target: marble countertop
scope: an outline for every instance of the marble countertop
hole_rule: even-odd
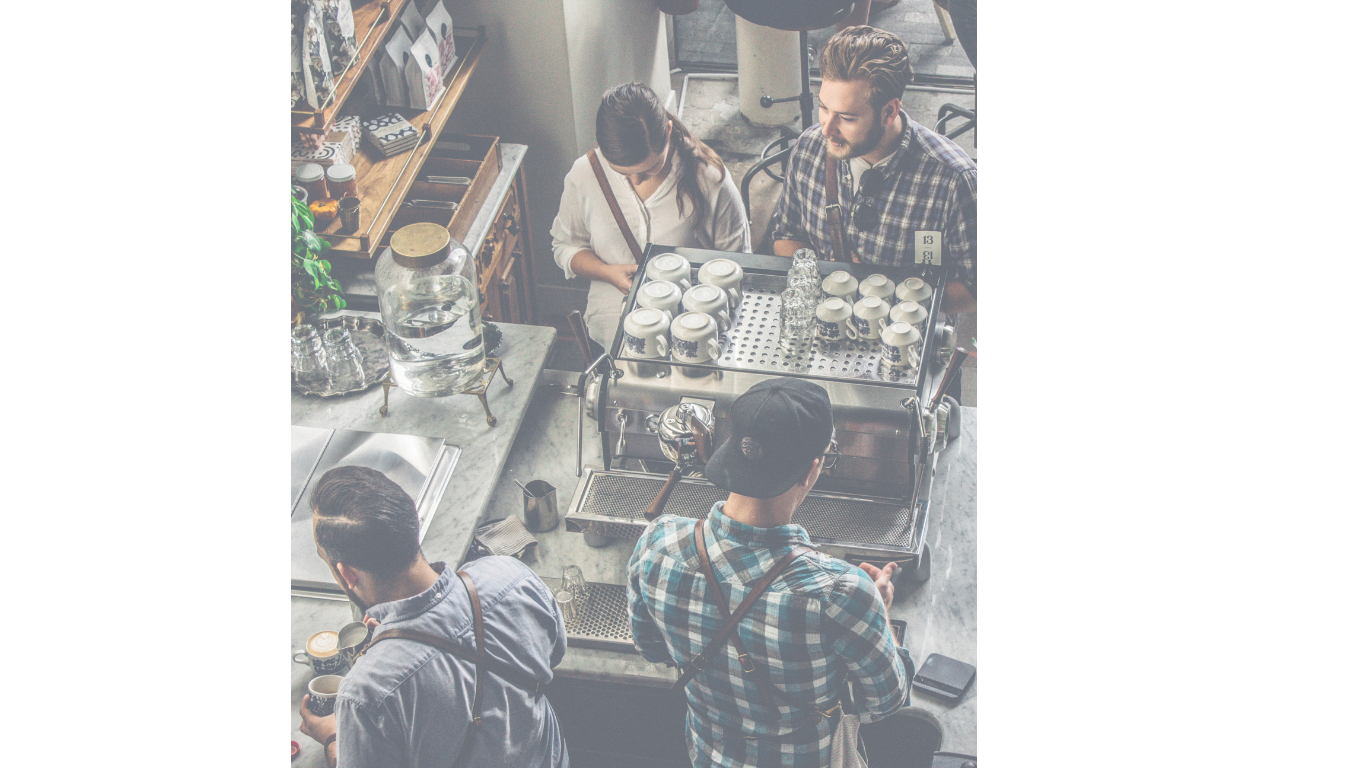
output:
[[[907,622],[905,644],[919,668],[930,653],[938,653],[976,665],[976,408],[963,408],[962,435],[941,454],[933,489],[929,531],[932,577],[921,586],[899,579],[891,616]],[[521,491],[507,476],[526,482],[538,478],[556,486],[560,515],[564,514],[580,479],[575,470],[577,399],[542,386],[537,390],[489,504],[486,517],[490,519],[521,513]],[[578,564],[589,582],[626,584],[626,565],[636,542],[618,539],[604,548],[587,547],[581,534],[566,532],[562,521],[554,530],[535,534],[538,544],[529,565],[545,579],[558,579],[565,565]],[[571,647],[555,672],[561,676],[668,688],[677,678],[677,670],[647,662],[635,653]],[[903,713],[931,720],[944,732],[940,750],[976,755],[976,684],[975,680],[962,701],[952,704],[914,692]],[[593,421],[585,419],[584,464],[601,466],[601,444]]]
[[[428,560],[460,563],[469,549],[474,531],[499,486],[504,463],[519,432],[556,333],[550,327],[498,323],[504,338],[495,354],[501,358],[512,387],[496,374],[487,392],[488,405],[499,422],[492,428],[486,423],[484,410],[477,397],[464,395],[442,398],[412,398],[396,388],[390,391],[388,417],[378,414],[384,398],[381,387],[342,397],[318,398],[292,393],[291,420],[294,425],[440,437],[461,448],[459,460],[421,545]],[[349,602],[296,596],[292,598],[291,651],[301,649],[308,636],[324,629],[338,629],[353,618]],[[305,665],[291,664],[291,711],[292,737],[303,749],[292,765],[326,768],[319,744],[298,732],[298,707],[313,671]],[[376,317],[374,313],[348,313]]]

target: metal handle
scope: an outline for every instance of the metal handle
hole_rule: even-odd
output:
[[[681,477],[682,467],[676,464],[665,483],[644,514],[644,518],[651,521],[657,518],[662,512],[675,486]]]
[[[625,426],[628,420],[628,416],[627,411],[623,410],[618,413],[617,419],[619,431],[619,436],[613,456],[605,458],[605,467],[610,470],[612,460],[617,456],[624,456],[624,445],[626,437]]]

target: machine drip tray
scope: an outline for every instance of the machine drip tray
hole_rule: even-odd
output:
[[[588,599],[579,605],[577,617],[573,620],[565,619],[567,642],[571,646],[635,652],[630,624],[627,587],[622,585],[587,582]],[[560,579],[543,579],[552,590],[559,589]]]
[[[899,501],[860,498],[813,490],[794,514],[793,522],[802,525],[817,546],[833,555],[902,560],[915,555],[920,544],[915,538],[915,510]],[[590,469],[580,484],[565,516],[566,530],[626,539],[639,538],[648,523],[643,514],[667,479],[663,475]],[[664,513],[699,519],[718,501],[723,500],[727,492],[702,479],[682,478],[665,505]]]

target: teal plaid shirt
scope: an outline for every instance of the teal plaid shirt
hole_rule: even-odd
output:
[[[855,566],[821,553],[797,558],[770,586],[739,624],[740,637],[754,661],[783,694],[824,710],[833,706],[847,682],[852,685],[853,712],[869,723],[891,715],[908,701],[911,660],[907,651],[897,648],[873,580]],[[757,685],[744,678],[734,647],[728,643],[687,687],[689,752],[694,765],[814,768],[828,764],[833,720],[816,721],[808,711],[766,701]],[[693,540],[694,519],[664,514],[645,529],[630,560],[628,586],[634,644],[646,660],[684,666],[722,629]],[[717,502],[707,517],[706,546],[731,611],[737,607],[753,584],[794,546],[813,546],[800,524],[759,529],[728,518],[722,512],[724,502]]]

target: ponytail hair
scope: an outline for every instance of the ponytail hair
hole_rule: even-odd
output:
[[[666,134],[680,169],[677,203],[680,216],[685,212],[685,198],[691,200],[694,212],[706,209],[706,199],[702,193],[700,179],[707,166],[714,166],[724,174],[725,166],[718,154],[688,131],[681,121],[665,110],[652,89],[643,84],[633,82],[616,86],[604,94],[596,118],[596,138],[604,157],[615,166],[635,166],[653,154],[663,152],[666,147]],[[667,126],[672,126],[671,136]]]

